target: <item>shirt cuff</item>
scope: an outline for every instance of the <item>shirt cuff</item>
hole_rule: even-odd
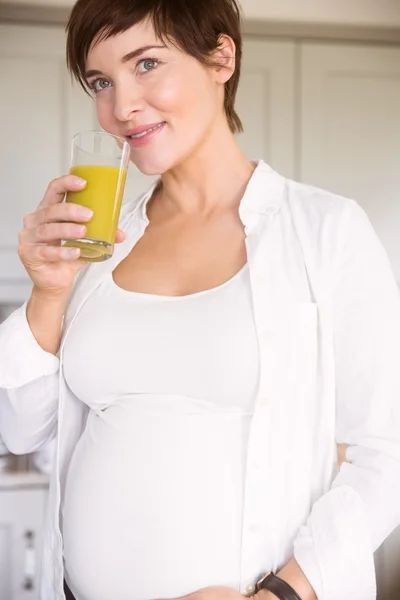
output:
[[[294,556],[301,569],[313,588],[318,600],[322,599],[322,585],[321,578],[313,541],[309,527],[303,525],[295,541],[294,550]]]
[[[313,587],[319,600],[342,600],[347,597],[356,600],[376,600],[376,583],[373,551],[363,502],[357,492],[349,486],[340,486],[330,490],[315,503],[306,525],[302,527],[294,543],[294,557]]]
[[[0,326],[0,387],[7,389],[15,389],[27,384],[41,377],[56,373],[59,368],[59,359],[54,355],[43,350],[36,340],[29,326],[26,314],[27,302],[9,316]]]

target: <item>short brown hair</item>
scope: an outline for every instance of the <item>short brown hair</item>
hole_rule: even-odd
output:
[[[243,130],[241,121],[235,110],[234,105],[240,76],[242,53],[241,14],[237,0],[78,0],[72,9],[67,26],[67,65],[71,73],[87,92],[88,88],[84,74],[87,57],[92,44],[126,31],[132,26],[148,19],[152,22],[156,34],[162,41],[166,39],[175,44],[182,50],[206,65],[211,66],[216,63],[212,61],[212,53],[218,48],[220,35],[225,34],[232,38],[236,46],[236,70],[225,86],[224,108],[231,131],[238,132]]]

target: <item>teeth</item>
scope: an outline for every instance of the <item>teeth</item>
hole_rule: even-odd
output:
[[[164,123],[160,123],[160,124],[143,132],[142,133],[129,136],[132,139],[138,139],[143,137],[152,131],[157,129],[161,127],[163,124]]]

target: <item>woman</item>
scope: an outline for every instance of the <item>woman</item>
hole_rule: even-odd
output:
[[[400,348],[400,302],[389,262],[363,211],[352,201],[285,179],[263,162],[248,162],[233,137],[242,125],[233,107],[240,74],[241,45],[240,20],[236,0],[77,0],[68,25],[68,64],[75,77],[94,92],[99,122],[104,129],[130,141],[132,160],[144,174],[162,177],[143,197],[124,205],[113,259],[86,267],[75,250],[60,247],[59,240],[81,238],[91,214],[62,201],[66,191],[83,189],[85,183],[67,175],[52,182],[37,210],[25,219],[18,252],[34,284],[31,299],[1,326],[1,433],[12,452],[32,452],[57,435],[57,458],[50,491],[49,519],[45,537],[41,600],[63,599],[65,592],[78,600],[147,600],[191,595],[192,600],[236,600],[245,595],[265,599],[371,600],[376,597],[373,552],[400,522],[400,378],[397,360]],[[337,444],[344,448],[343,463],[338,469]]]

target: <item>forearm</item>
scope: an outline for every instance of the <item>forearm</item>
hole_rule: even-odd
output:
[[[302,600],[317,600],[316,594],[310,583],[301,569],[295,558],[291,559],[276,575],[286,582],[295,590]],[[344,462],[347,462],[346,458],[347,444],[338,444],[337,449],[338,465],[339,469]],[[267,590],[264,590],[258,594],[259,600],[276,600],[276,596]]]
[[[62,323],[68,300],[68,296],[62,296],[52,297],[46,296],[34,289],[27,306],[27,319],[31,330],[36,340],[43,350],[52,354],[56,355],[60,344]]]
[[[290,585],[296,592],[302,600],[317,600],[317,597],[312,587],[295,559],[293,557],[276,575]],[[277,598],[273,593],[267,590],[262,590],[256,594],[257,600],[276,600]]]

